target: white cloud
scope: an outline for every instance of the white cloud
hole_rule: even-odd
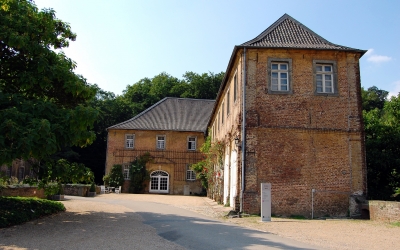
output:
[[[391,84],[393,87],[391,91],[390,90],[388,96],[389,100],[392,96],[398,96],[400,92],[400,80],[398,80]]]
[[[386,62],[392,60],[392,58],[388,56],[381,55],[377,55],[374,53],[374,49],[370,48],[365,54],[367,57],[367,61],[369,61],[375,63],[381,63]]]

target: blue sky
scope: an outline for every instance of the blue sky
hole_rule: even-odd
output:
[[[397,95],[400,91],[400,1],[394,0],[338,0],[334,1],[294,0],[266,1],[222,0],[189,0],[115,0],[111,1],[99,0],[34,0],[38,8],[53,8],[58,18],[70,24],[77,37],[64,52],[78,64],[76,72],[83,75],[91,83],[95,83],[105,90],[120,94],[127,87],[146,77],[151,78],[160,73],[164,72],[181,79],[186,70],[198,73],[225,71],[234,46],[254,38],[284,14],[288,14],[330,42],[359,49],[369,50],[361,59],[361,83],[364,88],[375,86],[388,91],[393,95]]]

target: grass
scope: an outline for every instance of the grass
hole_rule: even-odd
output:
[[[65,208],[63,204],[59,202],[41,199],[36,198],[18,197],[0,197],[0,228],[8,227],[30,221],[44,216],[53,214],[61,211],[65,211]]]
[[[400,227],[400,221],[398,222],[394,222],[390,223],[391,225],[396,227]]]

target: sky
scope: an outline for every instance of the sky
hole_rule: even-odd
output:
[[[71,42],[69,47],[63,50],[65,54],[77,63],[76,73],[83,75],[89,83],[96,84],[104,90],[121,95],[128,85],[132,85],[145,77],[150,78],[164,72],[180,79],[185,72],[190,71],[197,73],[217,73],[225,71],[234,47],[254,38],[286,13],[294,18],[330,42],[337,44],[369,51],[360,59],[361,75],[361,84],[365,89],[374,86],[390,92],[390,95],[397,95],[400,91],[400,0],[337,0],[333,1],[311,0],[283,0],[277,1],[261,0],[114,0],[34,0],[38,8],[51,8],[55,10],[57,18],[70,24],[72,31],[77,34],[76,42]]]

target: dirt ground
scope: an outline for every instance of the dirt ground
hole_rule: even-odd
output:
[[[261,222],[260,217],[230,218],[224,216],[229,212],[231,208],[220,205],[210,199],[203,197],[167,195],[157,195],[147,194],[143,195],[127,194],[105,194],[90,198],[79,198],[69,197],[63,202],[67,210],[66,212],[47,217],[17,226],[0,230],[0,249],[52,249],[52,242],[41,242],[44,235],[52,234],[52,238],[58,236],[64,240],[67,232],[72,234],[79,232],[80,241],[77,241],[77,249],[98,249],[106,247],[111,242],[120,242],[121,246],[130,245],[129,241],[142,242],[146,249],[156,249],[160,246],[164,246],[164,249],[181,249],[181,247],[158,236],[153,228],[146,226],[135,227],[131,225],[141,224],[141,219],[139,215],[135,215],[135,211],[118,204],[118,200],[143,201],[167,204],[196,212],[212,218],[244,227],[274,234],[326,249],[373,250],[400,249],[400,227],[387,223],[364,220],[352,220],[348,219],[338,220],[301,220],[295,219],[273,218],[271,222]],[[120,234],[110,234],[106,231],[111,231],[114,222],[119,228],[127,226],[131,228],[129,235],[123,235],[124,230],[120,230]],[[89,232],[98,230],[100,222],[102,228],[109,228],[103,232],[99,232],[95,241],[85,241],[89,237],[95,237]],[[46,225],[50,225],[54,230],[50,232],[46,231]],[[13,237],[22,234],[28,237]],[[70,245],[76,242],[67,242]],[[113,200],[110,204],[108,199]],[[133,233],[136,238],[132,238]],[[93,245],[96,241],[98,245]]]
[[[122,199],[150,201],[167,204],[197,212],[207,216],[245,227],[271,233],[321,247],[327,249],[348,249],[354,250],[377,249],[381,250],[386,249],[399,249],[400,245],[399,241],[400,237],[400,226],[396,226],[388,223],[365,220],[340,219],[314,220],[284,219],[286,218],[272,218],[272,222],[261,222],[261,217],[228,218],[224,216],[230,211],[230,208],[220,205],[208,198],[204,197],[161,195],[137,195],[129,194],[123,195],[107,194],[101,196],[101,198],[112,199],[117,198]],[[68,204],[64,203],[68,208]]]

